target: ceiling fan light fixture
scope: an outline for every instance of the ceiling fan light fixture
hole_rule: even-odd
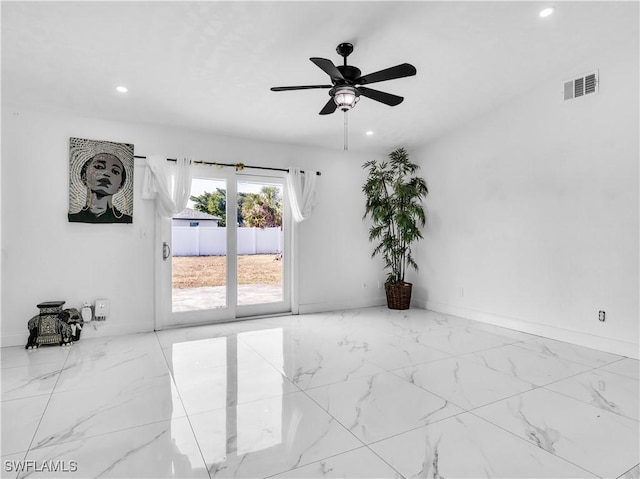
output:
[[[347,111],[353,108],[359,99],[359,97],[356,93],[355,88],[350,86],[342,86],[336,88],[334,94],[333,98],[338,108],[339,108],[343,111]]]

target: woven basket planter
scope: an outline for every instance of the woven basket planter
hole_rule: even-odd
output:
[[[410,308],[412,287],[412,283],[385,283],[385,290],[387,298],[388,309],[405,310]]]

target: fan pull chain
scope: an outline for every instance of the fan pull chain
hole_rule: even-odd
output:
[[[344,113],[344,150],[348,150],[348,121],[347,110],[345,110]]]

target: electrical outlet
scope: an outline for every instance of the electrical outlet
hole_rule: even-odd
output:
[[[100,299],[95,301],[94,317],[96,321],[105,320],[109,313],[109,300],[105,299]]]
[[[605,322],[605,311],[599,311],[599,315],[598,318],[600,322]]]

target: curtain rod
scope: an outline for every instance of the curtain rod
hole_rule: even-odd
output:
[[[289,172],[289,169],[283,168],[279,168],[256,166],[246,165],[242,163],[233,164],[227,163],[219,163],[200,161],[193,161],[194,164],[200,164],[216,166],[235,167],[236,171],[241,170],[245,168],[260,169],[265,170],[278,171]],[[135,155],[134,158],[141,159],[146,159],[146,156],[141,156]],[[167,161],[177,162],[177,159],[168,158]],[[321,176],[321,172],[317,171],[316,174],[317,176]],[[305,173],[302,169],[300,173]]]

